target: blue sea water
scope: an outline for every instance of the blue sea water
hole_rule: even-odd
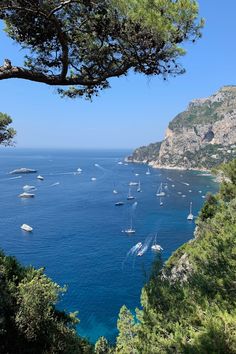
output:
[[[8,254],[16,256],[24,265],[32,265],[36,267],[45,267],[48,276],[61,285],[67,285],[69,291],[61,298],[58,306],[69,311],[79,311],[80,322],[77,332],[93,341],[102,335],[113,341],[117,333],[116,322],[120,307],[124,304],[132,310],[139,306],[141,288],[147,280],[155,256],[150,249],[141,257],[126,256],[131,247],[138,242],[144,242],[157,232],[157,241],[164,248],[163,255],[164,261],[181,245],[193,237],[194,223],[186,220],[189,210],[190,201],[193,201],[193,212],[196,216],[204,201],[203,197],[208,191],[215,192],[218,186],[211,177],[203,176],[198,172],[151,169],[151,175],[146,175],[147,167],[143,165],[127,164],[118,164],[130,151],[102,151],[40,150],[0,149],[0,247]],[[7,174],[12,170],[21,167],[34,168],[45,177],[44,181],[37,180],[35,174],[18,176]],[[25,184],[33,185],[37,188],[35,199],[22,199],[17,197]],[[142,192],[138,194],[137,187],[131,187],[132,194],[137,198],[133,201],[126,201],[129,181],[140,181]],[[167,183],[166,196],[161,207],[155,193],[161,182]],[[136,232],[133,236],[128,236],[122,231],[130,225],[131,214]],[[34,228],[33,233],[25,233],[19,228],[24,222]],[[124,206],[116,207],[114,203],[121,200],[125,202]],[[82,174],[75,174],[78,168],[82,169]],[[118,191],[117,195],[113,194],[113,189]],[[92,181],[91,177],[96,177],[96,181]]]

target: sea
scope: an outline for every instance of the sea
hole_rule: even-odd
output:
[[[146,174],[148,170],[146,165],[140,164],[125,163],[124,158],[131,152],[124,150],[47,150],[1,148],[0,153],[0,247],[6,254],[15,256],[24,265],[31,265],[37,268],[44,267],[46,274],[61,286],[67,285],[67,292],[60,297],[57,306],[66,311],[78,311],[79,320],[78,333],[94,342],[101,336],[105,336],[114,343],[117,333],[117,320],[120,308],[124,304],[132,311],[140,307],[140,296],[142,287],[147,282],[156,256],[151,249],[153,242],[157,242],[163,248],[162,257],[164,263],[176,249],[193,237],[195,223],[187,220],[191,201],[194,216],[197,216],[208,192],[217,192],[218,185],[211,176],[207,176],[198,171],[189,171],[150,169],[150,174]],[[19,197],[25,185],[35,186],[34,198],[24,199]],[[36,169],[37,173],[14,175],[8,173],[13,170],[22,167]],[[140,241],[146,250],[142,256],[138,256],[133,247]],[[161,184],[166,195],[162,198],[163,206],[160,205],[160,198],[155,195]],[[27,233],[20,228],[25,223],[33,227],[33,232]],[[132,226],[136,232],[129,236],[124,231]],[[137,185],[129,186],[130,182],[140,183],[141,192],[137,192]],[[36,178],[39,173],[45,178],[42,182]],[[127,200],[128,193],[136,198],[132,200]],[[125,203],[121,207],[114,204],[120,201]]]

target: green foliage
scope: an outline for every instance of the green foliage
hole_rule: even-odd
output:
[[[201,36],[200,31],[204,22],[198,19],[198,9],[197,2],[193,0],[179,0],[175,1],[165,0],[98,0],[94,1],[82,0],[70,0],[66,1],[52,0],[37,1],[25,0],[6,0],[0,4],[0,18],[6,22],[6,33],[26,51],[24,67],[17,67],[7,61],[0,72],[0,79],[13,78],[19,78],[41,82],[51,85],[71,86],[66,90],[60,88],[59,92],[64,96],[74,97],[83,96],[90,98],[100,90],[109,87],[109,78],[127,74],[130,69],[146,75],[162,75],[165,79],[170,75],[176,75],[185,72],[177,60],[184,54],[183,45],[186,41],[194,41]]]
[[[32,268],[24,268],[12,257],[7,257],[1,251],[0,256],[0,352],[3,354],[11,353],[18,354],[24,353],[41,354],[50,354],[55,353],[68,354],[93,353],[93,348],[87,341],[79,337],[76,332],[75,326],[78,321],[75,314],[69,314],[57,310],[55,306],[59,296],[66,289],[60,287],[49,279],[44,273],[42,269],[36,270]]]
[[[98,354],[107,354],[111,353],[110,348],[108,342],[105,337],[100,337],[96,343],[95,346],[95,353]]]
[[[156,353],[207,354],[236,353],[236,244],[236,195],[231,192],[236,189],[236,162],[234,161],[221,167],[229,179],[223,182],[224,188],[222,194],[222,188],[216,196],[209,195],[199,217],[195,234],[195,238],[178,249],[170,258],[160,271],[160,259],[156,264],[149,282],[143,289],[141,298],[142,310],[137,310],[138,322],[134,323],[131,319],[129,320],[135,330],[135,335],[132,350],[143,354]],[[119,329],[122,334],[127,326],[127,315],[124,319],[120,318]],[[129,310],[125,309],[125,314]]]
[[[154,143],[147,145],[149,146],[143,146],[135,150],[129,158],[130,161],[134,160],[137,161],[143,162],[144,161],[149,162],[147,161],[152,161],[158,158],[159,153],[161,145],[161,142],[156,142],[158,143]]]
[[[117,325],[119,332],[119,334],[117,338],[116,353],[129,354],[137,354],[139,353],[137,349],[137,335],[136,326],[133,315],[131,313],[127,308],[126,306],[122,306],[121,310],[120,311],[118,320]]]
[[[12,141],[16,133],[16,131],[12,128],[8,126],[12,123],[12,119],[6,114],[0,113],[0,145],[12,145],[13,143],[13,141]]]

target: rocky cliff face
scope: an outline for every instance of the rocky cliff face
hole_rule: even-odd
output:
[[[236,86],[225,86],[208,98],[193,100],[185,111],[177,115],[170,123],[166,131],[165,139],[160,143],[152,144],[146,147],[142,147],[135,150],[128,160],[134,162],[147,162],[154,167],[190,169],[209,169],[220,163],[228,161],[236,157]]]

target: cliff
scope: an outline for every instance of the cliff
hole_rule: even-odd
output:
[[[190,102],[186,110],[178,115],[170,122],[165,135],[165,139],[161,142],[142,147],[135,150],[132,155],[126,159],[131,162],[142,162],[149,163],[152,167],[169,168],[194,169],[200,169],[207,170],[223,162],[229,161],[236,157],[236,86],[224,86],[218,92],[207,98],[194,100]]]

